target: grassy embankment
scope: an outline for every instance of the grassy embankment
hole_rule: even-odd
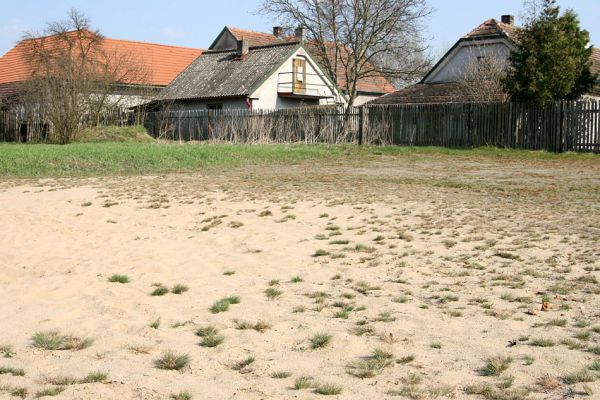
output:
[[[101,176],[116,175],[155,174],[174,172],[185,172],[214,167],[237,167],[247,165],[299,164],[304,162],[337,163],[358,163],[385,157],[397,157],[399,163],[408,158],[452,157],[487,158],[502,158],[520,160],[600,160],[599,155],[583,154],[558,154],[491,148],[463,150],[429,147],[388,147],[341,145],[252,145],[159,143],[138,138],[128,142],[101,142],[93,135],[88,142],[65,145],[0,143],[0,178]],[[134,137],[138,134],[132,131]]]

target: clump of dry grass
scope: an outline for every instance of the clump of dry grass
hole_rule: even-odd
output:
[[[61,334],[58,330],[53,330],[51,331],[43,331],[35,333],[32,338],[33,346],[37,348],[48,350],[81,350],[91,346],[93,343],[93,339],[89,338],[82,338],[74,336]]]
[[[482,376],[498,376],[503,372],[509,367],[513,360],[511,357],[500,356],[496,356],[488,359],[487,363],[481,371]]]
[[[392,353],[381,349],[375,349],[371,355],[359,361],[349,364],[347,371],[349,374],[362,379],[371,378],[375,376],[386,368],[390,366],[394,363],[394,357]]]
[[[333,337],[333,335],[325,333],[319,333],[314,335],[310,338],[311,348],[314,349],[318,349],[326,347],[331,341]]]
[[[25,376],[25,372],[24,369],[11,367],[5,366],[0,366],[0,375],[7,374],[9,374],[13,376]]]
[[[245,321],[235,321],[236,327],[236,329],[242,330],[246,330],[251,329],[262,333],[271,328],[271,324],[267,322],[260,320],[255,323],[253,323]]]
[[[181,354],[170,350],[163,353],[159,358],[154,361],[154,366],[159,369],[170,370],[181,370],[187,366],[188,366],[191,359],[188,354]]]

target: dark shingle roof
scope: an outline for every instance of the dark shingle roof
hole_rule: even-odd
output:
[[[490,19],[483,22],[483,23],[463,37],[463,39],[476,39],[491,38],[498,37],[507,36],[513,40],[516,40],[517,33],[519,28],[517,26],[501,22],[494,19]]]
[[[251,47],[248,53],[242,57],[237,57],[237,51],[230,50],[224,51],[209,51],[200,56],[168,86],[164,89],[160,96],[160,100],[180,100],[205,99],[231,97],[243,97],[247,96],[282,63],[295,51],[299,44],[294,42],[275,45]]]

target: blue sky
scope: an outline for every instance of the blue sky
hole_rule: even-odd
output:
[[[269,32],[276,22],[254,12],[261,0],[221,0],[208,2],[204,0],[147,0],[143,1],[133,0],[1,0],[2,4],[0,16],[0,55],[9,50],[19,39],[25,31],[38,31],[43,29],[45,22],[63,18],[71,7],[75,7],[91,18],[93,26],[100,29],[107,37],[203,48],[207,47],[225,25]],[[426,33],[432,54],[436,56],[452,45],[461,35],[465,34],[484,20],[493,17],[498,18],[503,14],[514,14],[519,21],[524,0],[430,0],[429,4],[434,8],[434,12],[426,22],[428,29]],[[592,42],[600,48],[600,2],[596,0],[558,0],[563,8],[572,8],[579,14],[583,27],[591,33]]]

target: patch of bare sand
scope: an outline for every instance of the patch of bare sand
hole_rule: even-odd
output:
[[[0,367],[24,368],[25,377],[0,374],[0,389],[25,387],[31,396],[49,386],[48,379],[59,376],[81,378],[94,370],[108,373],[106,382],[69,385],[57,398],[89,399],[162,399],[185,390],[198,399],[257,399],[318,398],[314,388],[293,390],[295,379],[304,376],[343,387],[339,399],[394,398],[477,398],[476,391],[509,398],[541,399],[600,392],[598,373],[589,369],[600,353],[599,214],[598,179],[593,170],[553,165],[527,169],[487,161],[450,164],[419,161],[404,166],[384,161],[358,167],[295,167],[286,171],[247,169],[219,173],[119,179],[50,181],[7,185],[0,194],[0,327],[0,344],[13,346],[12,358],[0,358]],[[95,340],[90,347],[77,351],[51,351],[34,348],[30,339],[36,332],[54,330]],[[180,371],[155,369],[154,362],[166,349],[189,355],[192,362]],[[212,324],[224,339],[217,347],[203,347],[195,329]],[[181,295],[149,296],[158,283],[170,288],[181,283],[190,289]],[[509,357],[505,372],[484,376],[488,358]],[[241,297],[227,312],[215,314],[208,310],[216,300],[230,296]],[[326,347],[314,350],[309,339],[319,332],[334,336]],[[242,321],[271,325],[263,332],[237,329]],[[571,382],[564,378],[586,369],[589,382]],[[387,361],[369,358],[376,348],[393,354]],[[128,275],[130,284],[107,282],[112,274]],[[233,366],[252,355],[255,361],[238,372]],[[270,287],[281,291],[278,297],[268,300],[265,290]],[[549,312],[539,312],[543,299],[553,304]],[[276,380],[271,374],[286,371],[292,376]],[[149,327],[159,319],[158,329]]]

